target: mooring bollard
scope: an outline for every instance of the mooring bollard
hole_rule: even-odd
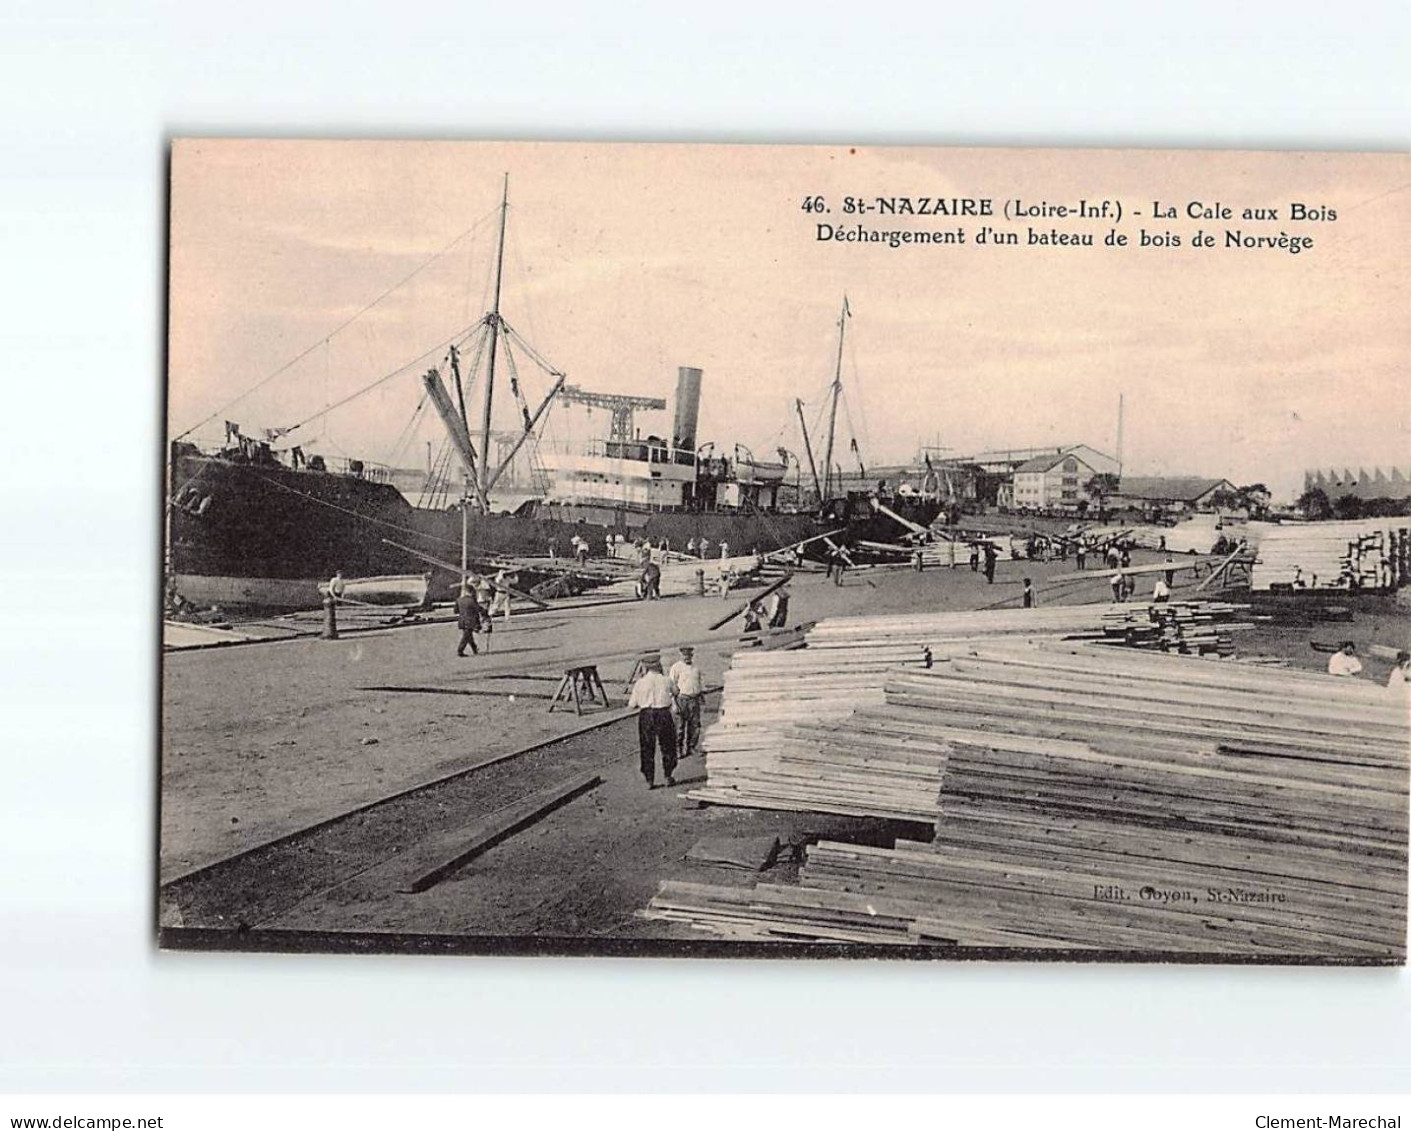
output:
[[[332,640],[338,639],[338,635],[336,619],[336,599],[331,595],[326,597],[323,603],[325,615],[322,638]]]
[[[696,595],[702,597],[706,594],[705,583],[705,574],[704,569],[695,569],[696,587]]]

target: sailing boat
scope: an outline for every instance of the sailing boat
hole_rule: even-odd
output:
[[[904,537],[908,542],[928,539],[927,529],[942,509],[936,493],[919,495],[893,494],[882,481],[873,488],[867,484],[867,473],[855,433],[849,440],[849,447],[857,460],[861,490],[847,490],[842,468],[834,463],[838,408],[843,396],[843,364],[846,330],[853,313],[845,293],[838,321],[838,338],[833,379],[829,392],[827,433],[823,451],[823,472],[820,478],[800,399],[795,403],[812,480],[818,499],[821,525],[846,530],[841,540],[851,543],[855,561],[876,556],[881,547],[890,544],[902,548],[898,540]],[[872,543],[872,552],[863,543]]]

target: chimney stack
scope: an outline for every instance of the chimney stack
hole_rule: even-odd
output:
[[[697,431],[702,370],[683,366],[678,368],[678,381],[676,393],[674,422],[672,435],[675,446],[683,450],[694,452],[697,447]]]

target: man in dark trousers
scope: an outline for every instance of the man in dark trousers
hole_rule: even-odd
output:
[[[675,685],[663,672],[660,657],[655,656],[646,661],[646,670],[633,686],[628,703],[629,709],[638,709],[638,725],[640,768],[649,788],[655,788],[656,745],[660,743],[662,768],[668,786],[674,786],[674,773],[677,763],[675,726],[672,713],[672,707],[676,697]]]
[[[473,654],[478,654],[478,648],[475,639],[475,633],[481,626],[481,608],[476,598],[470,590],[467,584],[463,582],[456,601],[457,621],[461,634],[457,650],[457,656],[464,657],[467,645]]]
[[[1035,608],[1036,600],[1031,578],[1023,578],[1022,605],[1025,608]]]
[[[993,584],[997,558],[997,550],[992,542],[986,542],[983,547],[984,557],[984,573],[988,584]]]

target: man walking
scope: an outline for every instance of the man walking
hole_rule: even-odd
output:
[[[703,683],[700,671],[694,664],[694,649],[688,645],[680,649],[682,658],[672,666],[669,676],[676,693],[676,701],[680,724],[677,748],[681,759],[699,753],[701,706]]]
[[[1036,604],[1036,595],[1030,578],[1023,578],[1022,605],[1025,608],[1033,608]]]
[[[997,550],[992,542],[987,541],[984,545],[984,573],[988,584],[993,584],[997,559]]]
[[[475,633],[481,625],[481,612],[479,604],[466,582],[463,581],[456,603],[457,621],[461,634],[456,655],[463,658],[468,645],[473,655],[479,651],[475,641]]]
[[[675,729],[671,709],[676,696],[673,683],[663,674],[659,655],[646,661],[647,669],[634,685],[627,706],[638,711],[638,727],[640,768],[650,790],[655,788],[656,747],[660,743],[662,768],[668,786],[674,786],[674,772],[677,762]]]

